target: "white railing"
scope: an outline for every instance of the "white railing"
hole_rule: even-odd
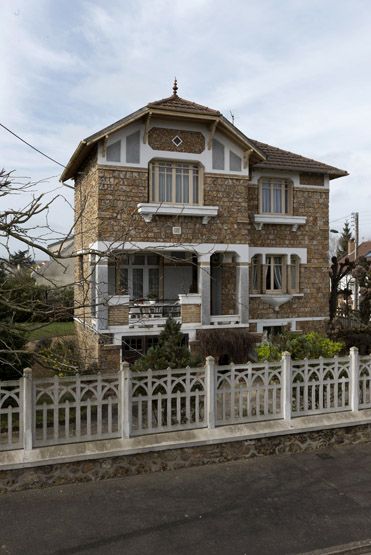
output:
[[[23,429],[22,416],[22,401],[21,397],[22,387],[22,382],[24,378],[18,380],[6,381],[0,382],[0,450],[9,450],[23,447],[22,442],[23,438],[22,433]]]
[[[118,412],[119,408],[119,379],[117,373],[113,375],[108,374],[93,376],[54,377],[47,379],[36,379],[32,381],[33,399],[33,445],[38,446],[120,437]]]
[[[359,357],[357,348],[351,348],[349,356],[340,358],[292,361],[289,353],[283,353],[281,362],[216,366],[213,357],[207,357],[205,367],[132,372],[128,363],[124,362],[119,373],[33,379],[31,369],[24,370],[24,377],[19,380],[0,382],[0,450],[22,449],[26,451],[35,447],[114,438],[126,438],[156,433],[195,429],[280,419],[287,421],[289,427],[291,418],[310,417],[314,415],[371,409],[371,356]]]
[[[216,425],[247,422],[257,420],[268,420],[282,417],[282,374],[281,363],[273,364],[268,363],[260,364],[249,363],[245,365],[232,365],[217,368],[216,407]]]
[[[318,360],[306,360],[292,363],[292,416],[300,416],[340,411],[351,410],[350,387],[350,356],[330,359],[319,358]]]
[[[371,355],[367,356],[363,356],[359,358],[359,408],[362,409],[371,408]]]
[[[205,411],[205,368],[192,369],[188,367],[184,369],[171,369],[160,371],[130,372],[130,379],[131,389],[130,394],[132,410],[131,415],[131,435],[140,435],[165,431],[180,430],[191,428],[198,428],[207,426]]]

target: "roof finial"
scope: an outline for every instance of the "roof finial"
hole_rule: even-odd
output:
[[[176,96],[177,96],[178,87],[177,82],[176,76],[174,80],[173,91],[173,95]]]

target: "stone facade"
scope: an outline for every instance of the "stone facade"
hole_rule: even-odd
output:
[[[129,309],[128,305],[120,305],[116,306],[108,306],[108,326],[123,325],[128,325],[129,317]]]
[[[153,127],[148,134],[148,143],[152,149],[157,150],[179,152],[183,152],[199,154],[203,152],[205,148],[205,140],[204,136],[201,132],[193,131],[187,131],[183,130]],[[177,146],[173,141],[176,136],[183,141]]]
[[[181,306],[181,315],[182,323],[199,323],[201,320],[201,308],[199,304],[197,305],[191,305],[186,304]]]
[[[189,243],[198,244],[247,245],[256,249],[282,248],[282,255],[288,249],[307,249],[307,263],[300,266],[300,285],[298,294],[275,310],[256,295],[252,295],[247,303],[239,305],[237,293],[238,259],[232,252],[232,258],[222,262],[220,276],[220,311],[222,315],[239,314],[241,306],[250,307],[241,322],[247,324],[249,320],[271,321],[297,318],[296,329],[324,329],[328,309],[328,192],[323,173],[292,172],[292,182],[299,180],[300,186],[293,188],[293,215],[306,217],[306,223],[294,231],[292,225],[266,224],[259,231],[254,224],[254,216],[259,213],[259,189],[252,169],[250,179],[241,167],[241,174],[219,173],[210,171],[200,172],[200,182],[204,206],[218,206],[218,214],[204,223],[201,217],[179,215],[175,216],[154,214],[151,221],[147,221],[138,213],[137,204],[149,203],[149,168],[97,164],[97,152],[94,148],[76,175],[76,227],[75,250],[87,248],[95,241],[130,243],[167,243],[176,247]],[[159,152],[170,152],[174,161],[176,152],[194,154],[195,161],[207,156],[206,145],[210,130],[206,134],[199,131],[178,129],[175,121],[173,128],[164,128],[159,124],[149,129],[147,147]],[[91,295],[90,286],[91,264],[89,257],[85,255],[76,267],[76,281],[75,296],[78,307],[75,314],[86,327],[86,338],[80,327],[79,336],[87,346],[98,339],[88,329],[94,322],[89,306]],[[125,326],[128,335],[128,306],[108,306],[108,326]],[[189,324],[205,321],[201,307],[189,305],[181,308],[183,322]],[[91,350],[93,360],[99,359],[100,345]],[[177,147],[172,140],[177,136],[183,141]],[[251,323],[251,330],[257,329],[255,323]],[[175,225],[181,233],[174,234]],[[159,292],[164,287],[161,281]]]
[[[243,440],[196,447],[189,447],[113,457],[93,459],[61,464],[57,464],[10,470],[0,470],[0,493],[52,486],[80,482],[84,482],[135,475],[152,472],[158,472],[224,462],[248,460],[254,457],[281,454],[308,452],[338,446],[371,441],[371,424],[310,432],[247,440]]]

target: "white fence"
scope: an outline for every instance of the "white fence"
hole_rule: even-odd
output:
[[[89,376],[57,377],[46,379],[33,379],[31,370],[26,369],[21,380],[0,382],[0,450],[22,449],[67,443],[146,435],[155,433],[220,426],[278,419],[284,419],[345,411],[356,411],[371,408],[371,356],[359,357],[357,348],[352,348],[349,356],[339,358],[297,361],[291,361],[290,353],[284,353],[280,362],[221,366],[216,366],[213,358],[208,356],[206,366],[201,368],[170,369],[158,371],[132,372],[126,362],[118,373]]]

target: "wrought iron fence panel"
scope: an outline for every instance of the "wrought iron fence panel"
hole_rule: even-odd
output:
[[[216,425],[222,425],[282,418],[282,372],[281,363],[267,363],[248,363],[244,365],[230,365],[226,367],[218,367],[216,385]]]
[[[206,403],[205,372],[203,368],[188,368],[182,369],[171,369],[156,371],[132,372],[131,377],[131,389],[132,425],[131,429],[132,435],[139,435],[170,431],[200,428],[207,426],[205,409]]]
[[[359,408],[362,409],[371,408],[371,355],[366,356],[361,356],[359,359]]]
[[[320,358],[315,360],[292,361],[292,416],[301,416],[351,410],[350,403],[350,358],[348,357],[336,357],[329,359]]]
[[[33,379],[33,426],[34,444],[37,446],[77,442],[120,437],[119,412],[119,379],[117,374],[87,376],[57,377],[46,379]]]
[[[10,380],[8,381],[0,381],[0,450],[6,450],[19,449],[23,447],[22,409],[21,388],[21,380]]]

